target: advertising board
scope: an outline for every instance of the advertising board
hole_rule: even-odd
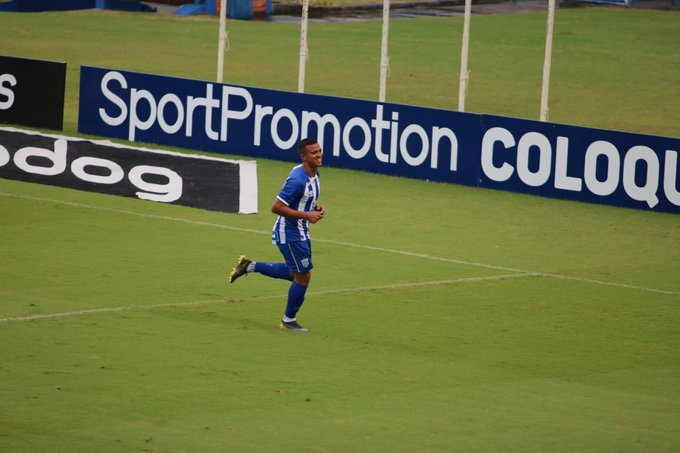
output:
[[[298,162],[296,145],[302,137],[317,137],[324,150],[325,165],[419,179],[446,182],[655,211],[680,212],[680,194],[677,181],[680,140],[676,139],[493,116],[370,101],[262,89],[91,67],[82,67],[79,130],[83,133],[224,153]]]
[[[93,141],[54,135],[47,135],[11,128],[0,128],[0,178],[59,186],[88,191],[231,213],[257,213],[257,178],[256,163],[252,161],[237,161],[124,146],[109,142]]]
[[[0,123],[12,124],[33,127],[59,130],[63,129],[63,118],[66,70],[66,63],[30,59],[5,56],[0,56]]]

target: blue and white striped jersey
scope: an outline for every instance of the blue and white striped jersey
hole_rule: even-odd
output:
[[[285,182],[284,185],[277,198],[285,204],[295,210],[310,212],[314,210],[320,194],[320,184],[318,171],[316,177],[310,177],[301,164],[293,168]],[[283,244],[290,242],[307,240],[310,238],[308,220],[286,218],[282,216],[278,216],[273,228],[272,237],[273,242]]]

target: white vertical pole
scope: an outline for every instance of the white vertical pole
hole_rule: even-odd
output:
[[[217,83],[223,83],[224,56],[226,37],[226,0],[219,0],[220,2],[219,32],[218,37],[218,47],[217,70]]]
[[[471,10],[471,0],[466,0],[465,4],[464,23],[463,37],[462,41],[461,58],[460,79],[458,101],[458,111],[463,112],[465,111],[465,103],[467,92],[468,81],[469,77],[468,64],[469,34]]]
[[[389,31],[390,0],[383,0],[383,19],[381,53],[380,76],[379,98],[379,102],[385,102],[386,88],[386,84],[389,67],[388,45]]]
[[[555,9],[556,0],[549,0],[549,7],[547,23],[546,43],[543,72],[542,91],[541,96],[540,119],[542,121],[547,121],[549,109],[548,105],[550,76],[551,68],[551,59]]]
[[[298,92],[303,94],[305,83],[305,77],[306,61],[308,58],[307,35],[308,16],[309,0],[303,0],[302,16],[301,21],[301,37],[300,42],[299,65]]]

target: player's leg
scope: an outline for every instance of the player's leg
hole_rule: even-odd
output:
[[[283,263],[252,262],[252,269],[249,268],[248,272],[256,272],[271,278],[275,278],[287,280],[292,281],[293,279],[292,275],[289,270],[287,265]]]
[[[293,280],[289,288],[288,297],[286,308],[281,324],[282,329],[297,331],[307,331],[303,327],[298,324],[296,317],[304,302],[307,288],[311,279],[311,270],[313,266],[311,258],[311,249],[309,241],[301,241],[284,244],[280,244],[279,247],[293,276]]]
[[[288,266],[284,263],[276,263],[256,262],[244,256],[240,256],[230,275],[230,283],[232,283],[238,278],[252,272],[256,272],[272,278],[284,279],[292,282],[293,278]]]
[[[304,273],[295,273],[293,280],[289,288],[286,308],[279,327],[283,330],[298,331],[308,331],[297,322],[297,315],[304,302],[306,293],[311,276],[311,270]]]
[[[287,304],[284,316],[284,320],[289,320],[287,321],[295,320],[298,313],[304,302],[306,293],[311,277],[311,271],[307,271],[303,273],[295,273],[293,280],[289,289]]]

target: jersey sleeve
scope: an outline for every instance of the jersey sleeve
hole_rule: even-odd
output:
[[[302,183],[291,173],[286,180],[282,189],[277,197],[281,201],[288,206],[295,203],[296,201],[300,199],[304,190],[304,183]]]

